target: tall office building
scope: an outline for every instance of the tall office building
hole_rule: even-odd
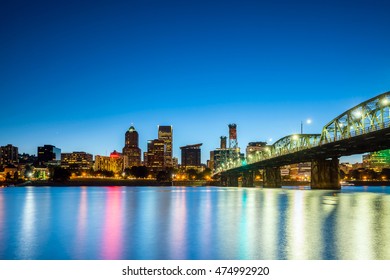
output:
[[[50,145],[43,145],[45,146],[38,147],[38,163],[42,163],[40,164],[47,163],[51,163],[60,162],[61,160],[61,149],[54,147],[56,146]]]
[[[123,155],[127,156],[128,160],[128,167],[137,166],[141,165],[141,150],[139,147],[139,137],[138,133],[132,125],[127,132],[125,134],[125,145],[122,151]]]
[[[0,147],[0,165],[17,164],[18,162],[18,148],[10,144],[8,144],[8,145]]]
[[[173,131],[172,126],[158,126],[158,138],[159,140],[163,140],[165,144],[165,153],[164,158],[165,156],[165,162],[164,166],[167,167],[172,167],[173,165],[172,155],[173,137]]]
[[[165,165],[166,153],[166,146],[164,140],[156,139],[154,140],[149,140],[148,143],[147,147],[148,149],[147,154],[147,158],[145,161],[147,162],[147,166],[150,167],[152,172],[161,171],[165,168],[166,164]]]
[[[200,146],[201,148],[202,143],[198,144],[190,145],[180,147],[181,151],[181,165],[186,168],[191,167],[197,167],[201,166],[201,151]]]

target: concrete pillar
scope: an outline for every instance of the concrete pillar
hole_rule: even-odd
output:
[[[331,160],[321,159],[313,160],[311,166],[311,189],[340,189],[341,187],[339,177],[339,162],[338,158],[332,158]]]
[[[250,170],[246,171],[245,170],[242,174],[242,187],[254,187],[254,171]]]
[[[228,184],[227,185],[228,177],[225,175],[221,175],[220,180],[220,185],[223,186],[227,186]]]
[[[238,187],[238,175],[234,174],[230,174],[228,175],[227,176],[227,186],[231,186]]]
[[[263,183],[265,188],[280,188],[282,184],[280,169],[280,167],[266,167],[264,171]]]

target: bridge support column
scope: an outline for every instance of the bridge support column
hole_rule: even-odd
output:
[[[220,185],[223,186],[227,186],[228,184],[227,185],[228,177],[225,175],[221,175],[220,180]]]
[[[341,187],[339,177],[339,162],[338,158],[332,158],[331,160],[321,159],[313,160],[311,166],[311,189],[340,189]]]
[[[246,171],[245,170],[242,174],[242,187],[254,187],[254,171],[250,170]]]
[[[232,174],[228,175],[227,176],[227,186],[231,186],[238,187],[238,175]]]
[[[280,188],[282,184],[280,169],[280,167],[266,167],[264,171],[263,183],[265,188]]]

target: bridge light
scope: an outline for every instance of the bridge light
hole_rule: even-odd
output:
[[[388,101],[387,97],[385,97],[380,101],[381,105],[386,106],[389,104],[389,99]]]
[[[362,117],[363,114],[361,110],[359,109],[353,112],[354,117],[358,119]]]
[[[297,135],[293,135],[292,138],[294,140],[298,140],[299,136]]]

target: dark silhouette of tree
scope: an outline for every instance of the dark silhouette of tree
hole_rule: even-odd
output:
[[[30,178],[31,175],[32,177],[33,171],[33,167],[32,169],[31,165],[26,165],[25,167],[25,171],[23,175],[25,176],[23,177]]]
[[[156,179],[158,182],[169,181],[171,180],[170,175],[168,171],[159,171],[156,176]]]
[[[51,175],[51,180],[59,182],[64,182],[69,181],[71,174],[72,173],[68,170],[60,167],[54,167],[52,172],[50,173]]]
[[[390,178],[390,168],[383,168],[381,174],[381,178],[383,178],[383,180],[389,180]]]
[[[14,181],[18,181],[19,179],[19,175],[18,171],[15,171],[13,176],[14,180]]]
[[[6,175],[6,181],[10,181],[11,180],[11,176],[10,172],[7,172]]]

